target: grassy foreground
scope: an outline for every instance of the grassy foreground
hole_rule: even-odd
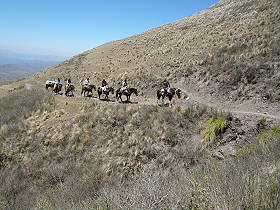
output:
[[[253,143],[241,149],[235,158],[222,161],[218,161],[211,158],[204,142],[198,140],[204,131],[215,138],[203,140],[211,140],[211,146],[218,140],[217,136],[224,130],[226,117],[210,113],[204,108],[198,107],[182,108],[178,107],[168,108],[163,108],[155,106],[107,104],[85,100],[76,114],[68,117],[63,114],[69,104],[64,107],[58,107],[52,95],[42,90],[21,90],[0,99],[0,120],[1,124],[0,141],[0,209],[7,210],[15,209],[50,210],[78,210],[119,210],[124,209],[143,210],[147,209],[182,210],[238,210],[248,210],[252,209],[263,210],[274,210],[279,208],[279,195],[280,191],[279,174],[280,147],[279,128],[275,127],[268,127],[261,130]]]

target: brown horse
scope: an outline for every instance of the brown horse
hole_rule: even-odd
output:
[[[87,93],[87,97],[90,92],[92,96],[92,90],[94,89],[96,92],[96,86],[94,85],[82,85],[82,89],[81,96],[83,93],[85,97],[85,93]]]
[[[107,87],[103,89],[101,88],[103,87],[98,87],[98,89],[97,89],[99,100],[100,98],[100,97],[103,93],[105,96],[105,100],[108,100],[109,93],[112,92],[113,95],[114,93],[114,88],[112,87]]]
[[[126,102],[130,102],[130,98],[133,93],[137,96],[138,96],[138,92],[136,88],[127,88],[127,90],[122,91],[120,87],[116,92],[116,99],[118,102],[120,98],[121,102],[123,102],[122,97],[122,95],[125,95],[127,98]]]
[[[181,90],[177,88],[171,88],[168,90],[161,89],[157,91],[157,96],[158,102],[161,98],[162,100],[162,104],[164,104],[164,99],[166,96],[169,100],[169,102],[172,106],[171,100],[172,102],[173,97],[176,95],[179,97],[177,98],[181,98]]]
[[[75,86],[71,84],[67,86],[65,86],[65,95],[68,96],[73,96],[74,97]],[[71,91],[71,95],[67,95],[70,93]]]

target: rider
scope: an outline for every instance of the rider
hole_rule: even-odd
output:
[[[104,78],[101,85],[102,90],[105,91],[107,87],[108,84],[106,80]]]
[[[55,91],[57,88],[57,86],[58,88],[61,83],[61,81],[59,77],[55,82],[54,89]],[[59,90],[58,89],[58,91],[59,91]]]
[[[88,77],[85,81],[84,79],[83,85],[84,83],[84,86],[86,86],[90,85],[90,82]]]
[[[166,78],[163,82],[163,90],[165,93],[169,92],[170,88],[170,84],[168,80]]]
[[[67,79],[66,86],[67,87],[69,87],[71,84],[71,79],[69,79],[71,78]]]
[[[124,91],[122,92],[127,91],[128,87],[128,85],[127,78],[125,78],[124,82],[123,80],[121,91]]]
[[[61,81],[59,77],[56,82],[56,84],[61,84]]]

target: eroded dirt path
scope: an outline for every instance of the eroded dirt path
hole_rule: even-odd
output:
[[[225,99],[216,99],[211,96],[196,92],[192,92],[191,89],[185,89],[179,86],[183,91],[182,98],[179,100],[176,96],[173,101],[173,105],[177,106],[188,107],[193,105],[197,105],[204,106],[208,108],[213,109],[218,111],[229,112],[236,116],[240,118],[245,118],[248,120],[255,120],[263,118],[270,120],[276,121],[280,124],[280,108],[279,104],[267,104],[257,100],[246,101],[241,103],[242,102],[232,102]],[[93,100],[100,100],[97,97],[97,93],[93,92],[93,98],[85,97],[81,96],[78,89],[75,93],[75,97],[65,97],[64,95],[60,95],[56,96],[59,103],[58,107],[60,106],[71,107],[75,107],[74,112],[78,111],[77,107],[83,106],[81,104],[87,103]],[[151,93],[146,96],[138,96],[132,95],[130,105],[136,104],[147,105],[157,105],[158,103],[155,94]],[[0,89],[1,96],[5,96],[11,91],[18,89],[14,82],[10,84],[1,86]],[[109,97],[112,101],[100,101],[102,103],[119,103],[115,101],[115,95],[110,95]],[[22,85],[27,89],[35,88],[31,85],[26,83]],[[69,111],[69,118],[73,112]],[[165,100],[166,104],[169,100]]]
[[[226,112],[230,112],[231,114],[240,118],[246,118],[249,120],[255,120],[264,118],[270,120],[276,121],[280,123],[280,109],[277,109],[277,106],[272,106],[268,107],[267,105],[263,104],[258,104],[254,105],[247,103],[239,104],[229,103],[231,102],[224,103],[220,103],[219,101],[209,98],[198,96],[195,94],[185,94],[180,100],[176,96],[173,101],[173,105],[178,106],[184,107],[188,107],[193,105],[197,105],[204,106],[211,109],[211,108],[218,111]],[[131,98],[133,102],[127,105],[139,104],[137,105],[157,105],[158,102],[156,98],[140,96],[137,97],[133,95]],[[76,93],[74,98],[67,98],[67,104],[72,102],[70,101],[78,101],[83,100],[88,102],[92,100],[96,101],[100,101],[102,103],[107,103],[118,104],[113,95],[110,96],[111,101],[101,101],[95,96],[96,94],[94,93],[92,98],[84,97]],[[61,97],[66,98],[65,96],[56,96]],[[165,100],[166,104],[169,100]]]

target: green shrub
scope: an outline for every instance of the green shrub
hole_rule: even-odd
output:
[[[201,133],[204,143],[208,146],[215,144],[217,138],[220,134],[224,132],[227,117],[222,114],[216,114],[213,116],[203,125]]]

